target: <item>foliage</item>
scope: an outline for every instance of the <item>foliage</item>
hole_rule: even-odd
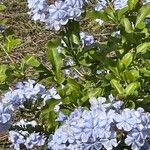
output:
[[[44,65],[38,60],[37,56],[28,54],[21,60],[19,64],[15,63],[11,58],[9,54],[16,46],[20,45],[22,41],[13,35],[7,35],[3,34],[3,43],[0,48],[0,51],[7,55],[11,62],[8,66],[4,64],[0,65],[0,77],[1,89],[6,89],[5,86],[10,84],[13,79],[17,80],[22,77],[26,76],[25,71],[30,65],[36,72],[37,81],[42,82],[51,87],[48,91],[41,85],[30,80],[26,82],[22,82],[20,86],[9,92],[2,98],[4,105],[8,106],[13,111],[17,109],[15,115],[19,114],[19,118],[28,118],[28,120],[36,120],[37,124],[34,127],[21,125],[21,130],[13,124],[10,130],[10,140],[16,149],[21,147],[32,148],[35,146],[41,146],[45,148],[44,142],[49,141],[48,147],[54,149],[60,149],[68,147],[71,149],[79,149],[75,143],[79,143],[85,148],[90,149],[87,144],[88,140],[84,141],[87,137],[76,134],[76,130],[73,128],[73,134],[64,130],[64,128],[72,129],[72,122],[75,123],[76,128],[83,128],[78,125],[75,116],[81,125],[85,125],[86,119],[85,114],[94,122],[101,117],[100,113],[109,113],[110,107],[104,108],[106,106],[114,104],[112,100],[110,103],[103,104],[103,98],[101,97],[98,103],[96,98],[101,96],[109,97],[111,93],[115,98],[116,103],[122,103],[117,111],[115,109],[115,116],[110,122],[111,128],[116,127],[110,131],[115,134],[112,138],[113,140],[111,144],[107,140],[112,137],[95,137],[99,141],[94,141],[94,136],[90,143],[94,145],[94,149],[99,149],[103,148],[110,149],[140,149],[147,145],[146,139],[150,135],[143,135],[145,131],[149,130],[149,117],[150,77],[150,23],[149,19],[150,11],[150,5],[149,1],[143,2],[136,0],[121,1],[115,0],[114,2],[105,0],[97,3],[81,0],[76,1],[72,0],[60,1],[54,3],[49,6],[45,1],[37,1],[28,0],[28,6],[30,10],[30,14],[35,21],[39,20],[45,23],[47,28],[59,31],[59,37],[48,42],[45,47],[47,57],[47,61],[51,64],[48,66]],[[80,19],[97,20],[99,30],[106,30],[108,25],[110,26],[110,36],[106,37],[103,41],[98,38],[95,40],[93,36],[86,32],[82,32],[82,27],[79,21]],[[94,102],[96,108],[89,108],[91,98],[95,97]],[[71,137],[74,133],[80,140],[71,141]],[[91,117],[91,113],[96,113],[93,111],[98,111],[97,118]],[[125,117],[128,125],[120,124]],[[12,138],[16,136],[21,139],[19,143]],[[99,124],[95,132],[102,132]],[[10,118],[2,121],[10,124]],[[17,101],[17,107],[14,109],[14,101]],[[0,11],[6,8],[0,5]],[[142,133],[143,138],[137,136]],[[66,139],[65,134],[70,134]],[[92,5],[96,6],[94,11]],[[117,113],[118,120],[115,119]],[[136,139],[141,139],[141,143]],[[107,146],[107,142],[112,146]],[[89,129],[89,126],[83,129]],[[84,117],[83,121],[80,117]],[[25,120],[22,124],[26,124]],[[82,133],[86,131],[78,131]],[[93,35],[96,32],[92,31]],[[60,141],[55,140],[60,138]]]

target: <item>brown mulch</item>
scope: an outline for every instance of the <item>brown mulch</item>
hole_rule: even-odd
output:
[[[13,29],[14,32],[16,37],[22,39],[22,44],[15,48],[10,54],[11,57],[15,62],[20,60],[25,55],[31,53],[29,54],[34,54],[37,56],[39,56],[40,60],[45,62],[45,52],[44,45],[45,45],[47,41],[56,36],[56,33],[53,32],[45,29],[40,23],[34,23],[31,19],[29,15],[26,13],[30,10],[27,9],[27,4],[25,0],[14,0],[8,1],[10,0],[5,0],[5,5],[6,3],[7,8],[4,12],[0,13],[0,18],[5,19],[7,19],[7,26],[12,29]],[[7,56],[3,55],[0,54],[0,63],[9,63],[10,61]]]
[[[5,134],[0,134],[0,149],[3,150],[9,150],[10,143],[8,141],[8,134],[7,133]]]

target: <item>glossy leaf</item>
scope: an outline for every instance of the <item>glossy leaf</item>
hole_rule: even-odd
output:
[[[124,65],[126,68],[131,64],[133,58],[133,54],[130,52],[126,54],[125,54],[122,59],[121,61]]]
[[[61,69],[63,65],[63,61],[61,55],[58,51],[57,49],[59,42],[60,41],[54,40],[56,41],[52,41],[47,44],[47,50],[48,48],[47,53],[48,58],[52,65],[52,69],[54,72],[56,76],[56,80],[61,83],[61,82],[65,81],[64,80]]]
[[[136,28],[140,28],[144,26],[142,24],[146,16],[150,15],[150,3],[147,4],[141,7],[141,9],[140,9],[138,14],[137,17],[135,26]]]
[[[121,23],[124,27],[126,32],[129,33],[131,33],[133,31],[132,26],[128,18],[123,18],[121,21]]]
[[[132,10],[136,5],[138,1],[139,0],[128,0],[128,5],[130,10]]]
[[[135,90],[139,87],[139,83],[137,82],[136,82],[129,84],[126,88],[125,90],[126,94],[126,95],[130,95],[134,93]]]
[[[118,83],[120,82],[114,79],[112,79],[111,82],[112,87],[114,87],[117,91],[119,94],[123,94],[124,93],[124,89],[120,83]]]
[[[137,53],[141,53],[142,54],[146,53],[148,49],[150,46],[150,42],[146,42],[144,43],[143,43],[139,45],[136,47]]]

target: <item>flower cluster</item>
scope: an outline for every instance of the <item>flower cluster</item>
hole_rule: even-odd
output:
[[[28,13],[32,15],[32,19],[36,21],[36,20],[40,20],[40,21],[45,23],[47,27],[47,28],[52,29],[59,30],[62,25],[66,25],[67,24],[69,20],[79,20],[83,11],[83,9],[84,3],[87,1],[81,0],[66,0],[64,1],[60,0],[55,2],[54,4],[48,5],[45,0],[28,0],[28,6],[31,11]]]
[[[47,11],[47,2],[46,4],[45,0],[28,0],[28,5],[29,9],[30,9],[32,10],[28,13],[33,16],[32,18],[35,22],[37,20],[44,21],[44,19],[46,16],[45,15]]]
[[[46,138],[45,135],[38,132],[34,132],[30,134],[26,131],[21,131],[23,130],[17,131],[13,131],[13,130],[9,132],[9,140],[12,144],[11,143],[11,148],[15,149],[16,150],[20,150],[22,145],[23,146],[24,146],[28,149],[32,149],[34,147],[40,147],[44,145],[45,143]]]
[[[118,135],[120,134],[124,135],[126,145],[131,146],[131,150],[138,150],[147,144],[146,138],[150,137],[150,114],[145,112],[141,107],[136,110],[132,109],[125,109],[121,110],[123,103],[122,101],[117,101],[110,95],[110,102],[106,104],[106,98],[102,97],[96,98],[92,97],[90,100],[91,105],[90,110],[88,110],[81,108],[75,109],[75,111],[70,114],[70,116],[65,119],[64,124],[57,129],[54,134],[50,136],[48,146],[49,149],[58,150],[64,149],[77,150],[75,149],[86,150],[91,149],[95,150],[99,150],[102,148],[109,150],[113,149],[113,147],[117,147],[121,141]]]
[[[21,119],[21,120],[14,124],[13,125],[14,130],[9,131],[9,141],[11,142],[11,146],[10,146],[12,149],[19,150],[24,147],[26,147],[28,149],[33,149],[35,147],[40,147],[44,145],[46,140],[46,136],[42,133],[33,131],[35,132],[33,132],[32,133],[31,128],[35,129],[39,124],[37,124],[37,122],[35,120],[29,121],[26,119]]]
[[[55,88],[53,86],[50,90],[46,90],[45,86],[44,86],[41,84],[37,83],[33,80],[27,80],[29,81],[19,82],[16,84],[16,89],[11,89],[3,96],[2,101],[3,103],[7,105],[13,110],[14,110],[20,106],[21,106],[27,101],[31,101],[35,100],[42,99],[45,101],[53,98],[56,99],[60,99],[60,97],[57,93]]]
[[[115,10],[125,8],[123,7],[127,6],[127,4],[128,0],[114,0],[113,3],[110,3],[109,1],[109,3],[105,0],[102,0],[98,1],[98,2],[95,8],[96,11],[99,11],[103,9],[108,5],[109,5],[113,6]]]
[[[12,116],[13,111],[16,111],[19,107],[24,108],[24,103],[27,102],[34,102],[37,100],[43,100],[42,103],[43,103],[42,106],[45,105],[45,102],[53,98],[56,99],[61,99],[60,95],[59,95],[54,87],[48,90],[47,91],[44,85],[37,83],[33,80],[27,80],[29,81],[19,82],[17,83],[15,89],[10,89],[2,98],[2,103],[0,103],[0,133],[6,132],[11,126],[12,124]],[[24,125],[24,126],[32,123],[32,124],[36,125],[36,122],[27,123],[25,120],[21,120],[18,125]]]
[[[144,146],[145,142],[146,144],[146,139],[150,137],[150,115],[143,112],[145,111],[141,108],[138,108],[136,111],[134,110],[125,109],[122,113],[123,114],[118,114],[122,116],[119,116],[115,119],[117,120],[118,118],[118,123],[117,125],[118,129],[123,129],[128,132],[127,137],[125,140],[125,142],[127,145],[131,145],[131,147],[133,150],[137,150],[141,148],[140,147]]]

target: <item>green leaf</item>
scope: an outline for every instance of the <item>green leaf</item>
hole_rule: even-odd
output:
[[[6,75],[7,65],[0,65],[0,83],[4,82],[7,77]]]
[[[114,79],[113,78],[110,82],[113,88],[115,88],[119,94],[124,94],[124,89],[120,83],[118,83],[120,82]]]
[[[61,43],[60,39],[55,40],[57,39],[53,39],[47,43],[46,46],[47,49],[52,48],[58,48],[56,47],[60,46],[60,41]]]
[[[131,75],[132,74],[134,81],[140,78],[139,71],[140,70],[130,70]]]
[[[150,48],[150,42],[146,42],[144,43],[143,43],[139,45],[136,47],[137,53],[138,55],[138,53],[142,53],[143,54],[147,52],[148,48]]]
[[[125,14],[128,10],[128,7],[124,7],[123,9],[119,9],[117,12],[118,18],[118,20],[122,19],[125,15]]]
[[[39,67],[40,63],[34,55],[29,54],[25,56],[23,60],[24,60],[24,62],[28,65],[30,65],[34,67]]]
[[[135,109],[135,105],[136,106],[134,102],[135,101],[129,100],[128,103],[128,107],[134,109]]]
[[[145,4],[147,5],[142,6],[138,13],[135,26],[137,28],[143,28],[143,22],[146,16],[150,15],[150,3]]]
[[[132,10],[136,5],[138,1],[139,0],[128,0],[128,5],[130,10]]]
[[[144,74],[144,76],[149,77],[150,77],[150,70],[145,69],[147,68],[142,68],[141,67],[140,72]]]
[[[105,10],[105,12],[110,20],[114,22],[116,22],[116,15],[111,8],[107,7]]]
[[[9,52],[14,48],[22,43],[22,40],[18,38],[14,38],[13,35],[8,35],[10,36],[6,37],[5,47],[6,47],[7,52]]]
[[[131,72],[130,72],[127,70],[125,70],[124,74],[127,82],[130,83],[135,81],[134,77]]]
[[[57,80],[60,84],[61,83],[65,80],[64,79],[61,69],[63,65],[63,61],[61,55],[58,51],[57,48],[59,46],[59,42],[58,40],[54,40],[50,42],[45,46],[48,48],[47,53],[48,58],[52,65],[52,70],[54,71],[56,78],[56,82]]]
[[[139,83],[137,82],[135,82],[130,84],[126,87],[125,91],[126,95],[130,95],[134,93],[135,90],[139,87]]]
[[[121,23],[125,29],[125,30],[127,33],[131,33],[133,31],[132,26],[128,18],[123,18],[122,20],[121,18]]]
[[[102,89],[100,88],[93,88],[95,89],[90,89],[88,94],[89,98],[92,97],[96,97],[101,95],[102,91]]]
[[[70,38],[72,42],[78,45],[80,45],[80,41],[79,36],[78,36],[75,34],[71,34],[71,38]]]
[[[70,96],[70,101],[73,101],[71,102],[76,103],[77,102],[77,98],[78,99],[81,97],[82,93],[83,86],[76,81],[76,80],[69,78],[67,80],[66,88],[67,87],[66,91],[66,95]]]
[[[109,69],[113,72],[116,77],[120,78],[120,75],[117,67],[115,67],[109,66]]]
[[[0,24],[5,25],[3,24],[7,24],[8,20],[8,18],[0,18]]]
[[[1,4],[0,5],[0,11],[4,11],[7,7],[5,5]]]
[[[43,107],[41,112],[43,116],[44,115],[48,115],[51,111],[54,111],[54,107],[58,104],[59,104],[60,101],[55,99],[52,99],[47,101],[45,106]]]
[[[126,68],[131,64],[133,58],[133,54],[130,52],[126,54],[125,54],[122,59],[121,61],[124,65]]]
[[[80,92],[81,90],[81,85],[76,81],[74,79],[68,78],[67,83],[67,84],[70,88],[72,90],[76,90]]]
[[[126,79],[128,83],[135,82],[140,76],[139,75],[139,71],[135,70],[129,70],[131,71],[125,70],[124,74],[125,74]]]
[[[101,19],[105,21],[109,20],[109,19],[106,13],[102,12],[95,11],[93,10],[91,11],[87,10],[86,15],[87,18],[94,20],[98,18],[99,19]]]

